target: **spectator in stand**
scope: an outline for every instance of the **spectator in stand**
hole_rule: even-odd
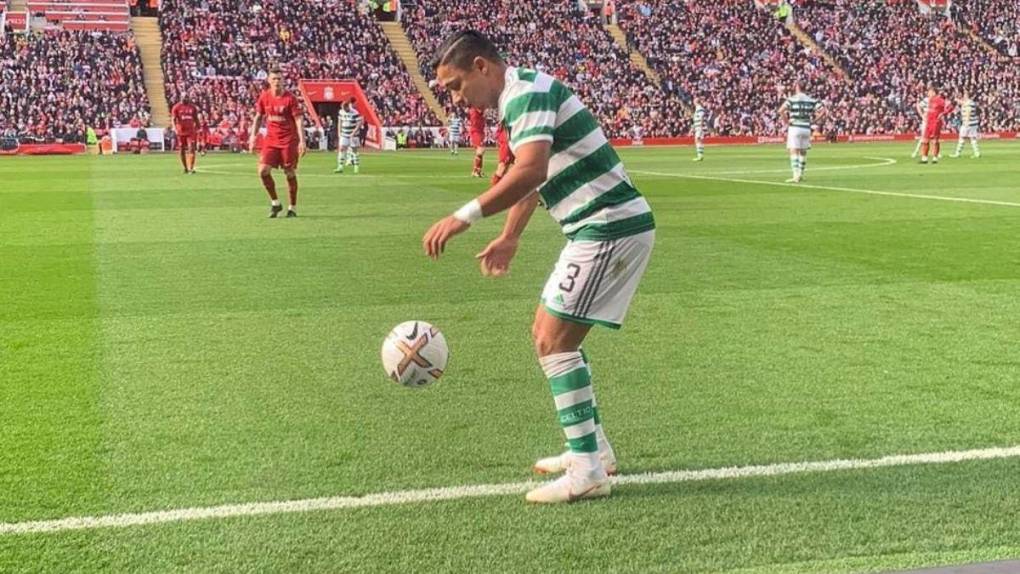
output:
[[[488,36],[515,62],[549,73],[567,84],[599,119],[609,137],[623,137],[631,117],[648,118],[647,135],[668,135],[684,129],[688,121],[678,94],[666,92],[658,87],[631,63],[628,53],[619,47],[604,28],[601,14],[581,8],[576,2],[478,2],[474,0],[418,0],[403,3],[402,17],[405,29],[417,53],[426,57],[432,56],[442,40],[457,30],[473,28]],[[429,80],[434,80],[434,70],[424,65],[420,71]],[[449,97],[437,89],[437,96],[449,108]]]
[[[0,43],[0,111],[10,123],[10,127],[21,141],[51,142],[58,141],[85,143],[87,125],[109,128],[121,118],[149,117],[149,106],[142,77],[140,57],[130,34],[93,31],[49,31],[39,34],[20,35],[4,31],[5,36]]]
[[[435,126],[439,122],[424,102],[378,24],[371,16],[359,12],[349,0],[264,0],[240,11],[232,0],[164,0],[160,16],[163,45],[164,74],[168,99],[175,101],[192,86],[196,86],[196,105],[210,114],[210,125],[219,125],[225,118],[235,123],[246,117],[264,83],[266,60],[280,62],[285,72],[287,88],[296,90],[297,80],[303,78],[355,78],[373,102],[385,125],[400,125],[421,120]]]

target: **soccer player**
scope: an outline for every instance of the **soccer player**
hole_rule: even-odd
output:
[[[943,118],[953,111],[952,104],[942,97],[935,86],[930,86],[928,92],[928,106],[925,124],[926,128],[922,144],[922,156],[921,163],[928,164],[929,151],[933,152],[931,158],[933,164],[938,162],[940,158],[940,136],[943,125]]]
[[[207,151],[209,130],[206,123],[206,119],[204,115],[198,115],[198,122],[196,130],[196,145],[197,149],[202,156],[205,156]]]
[[[344,103],[339,113],[338,122],[338,141],[337,166],[333,173],[343,173],[345,165],[353,165],[354,174],[359,173],[360,163],[357,148],[359,143],[358,138],[363,121],[362,117],[355,107],[356,100],[352,98]]]
[[[915,108],[921,120],[920,132],[919,133],[917,143],[913,152],[910,158],[916,158],[919,153],[924,140],[924,135],[926,131],[926,124],[928,104],[928,99],[926,95],[925,97],[918,101]]]
[[[456,111],[454,111],[449,115],[448,128],[448,133],[450,153],[455,156],[459,154],[459,144],[461,137],[462,121]]]
[[[269,88],[263,91],[258,98],[248,147],[254,151],[258,131],[264,117],[267,125],[267,133],[263,142],[258,167],[258,173],[271,200],[270,218],[276,218],[282,210],[275,188],[275,182],[270,171],[275,168],[282,168],[287,179],[290,204],[285,217],[296,217],[298,183],[296,171],[299,159],[306,151],[305,137],[303,127],[303,117],[296,97],[284,89],[282,74],[280,68],[272,68],[267,77]]]
[[[195,173],[196,143],[198,110],[192,103],[189,94],[184,94],[179,102],[172,107],[171,113],[174,130],[177,134],[179,145],[180,160],[183,166],[185,174]]]
[[[514,157],[510,147],[509,137],[508,132],[503,122],[499,122],[496,135],[498,152],[498,163],[490,181],[491,185],[494,186],[501,180],[514,162]]]
[[[696,156],[693,161],[703,161],[704,151],[704,145],[705,129],[708,115],[707,110],[703,107],[701,98],[695,98],[694,101],[695,106],[692,120],[694,131],[694,136],[696,151]]]
[[[802,179],[806,166],[806,155],[811,146],[812,125],[816,112],[825,112],[822,103],[807,95],[803,92],[799,82],[794,84],[794,94],[786,99],[780,109],[780,116],[789,121],[787,144],[793,177],[785,181],[789,183],[799,183]]]
[[[468,127],[470,139],[475,151],[474,164],[472,172],[473,177],[483,177],[482,169],[485,150],[485,134],[486,124],[484,111],[472,107],[469,111]]]
[[[978,146],[978,140],[980,136],[979,121],[979,113],[977,104],[974,100],[970,98],[969,92],[965,90],[962,97],[958,102],[961,113],[961,123],[959,131],[959,138],[955,153],[950,156],[956,158],[960,157],[964,144],[965,139],[969,137],[974,158],[979,158],[980,154]]]
[[[527,493],[528,502],[557,503],[610,495],[608,475],[616,471],[616,458],[602,428],[591,383],[591,370],[581,346],[593,324],[619,329],[647,265],[654,242],[655,224],[649,205],[638,192],[594,116],[567,87],[546,73],[507,65],[494,45],[480,33],[472,30],[455,33],[442,44],[433,58],[438,80],[449,90],[455,104],[496,109],[507,126],[515,163],[496,185],[452,214],[435,223],[425,234],[422,244],[428,257],[439,258],[447,242],[482,218],[510,209],[502,233],[477,255],[483,275],[500,276],[507,273],[521,236],[540,198],[545,207],[561,227],[568,241],[545,287],[533,323],[532,334],[539,361],[552,389],[558,417],[570,447],[565,453],[538,461],[533,468],[540,473],[562,472],[566,474]]]

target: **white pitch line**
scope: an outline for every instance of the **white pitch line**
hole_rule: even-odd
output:
[[[1020,207],[1020,203],[1004,201],[924,194],[915,194],[899,192],[874,190],[833,186],[816,185],[801,183],[791,183],[772,181],[768,181],[689,174],[635,170],[627,170],[631,173],[655,176],[718,181],[787,187],[826,190],[854,193],[905,198],[979,204],[1012,207]]]
[[[237,517],[284,514],[452,500],[520,494],[536,486],[533,481],[503,484],[474,485],[377,493],[358,497],[343,496],[300,500],[251,503],[100,516],[72,517],[53,520],[7,523],[0,523],[0,536],[135,526]],[[687,470],[617,476],[613,480],[614,485],[636,485],[674,483],[852,470],[927,464],[943,464],[979,460],[1003,459],[1020,457],[1020,445],[1009,447],[891,456],[874,459],[853,459],[761,465],[698,470]]]
[[[872,167],[882,167],[896,164],[897,160],[892,158],[864,157],[864,159],[869,159],[880,160],[877,162],[862,164],[844,165],[820,167],[813,167],[810,172],[825,171],[832,171],[856,169],[860,169]],[[786,173],[790,171],[788,167],[783,169],[757,170],[709,172],[710,175],[736,175],[766,173]]]

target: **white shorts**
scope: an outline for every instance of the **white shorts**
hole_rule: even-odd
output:
[[[703,140],[705,135],[703,130],[697,129],[696,129],[694,133],[694,136],[695,140]]]
[[[620,328],[629,306],[648,263],[654,243],[655,231],[651,230],[636,235],[605,241],[569,241],[563,250],[543,290],[542,301],[547,311],[554,316],[580,323],[592,325],[597,324],[616,329]]]
[[[966,138],[977,139],[980,137],[979,130],[977,126],[971,126],[967,127],[961,127],[959,134],[959,138],[962,139]]]
[[[796,127],[788,127],[787,149],[807,150],[811,148],[811,137],[812,133],[810,128]]]
[[[357,148],[359,145],[359,141],[357,137],[351,136],[341,136],[340,140],[340,144],[341,148],[351,147],[352,148]]]

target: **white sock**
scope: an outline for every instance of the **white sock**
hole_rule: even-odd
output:
[[[280,205],[280,204],[279,200],[271,200],[271,205],[274,207],[279,207]]]

